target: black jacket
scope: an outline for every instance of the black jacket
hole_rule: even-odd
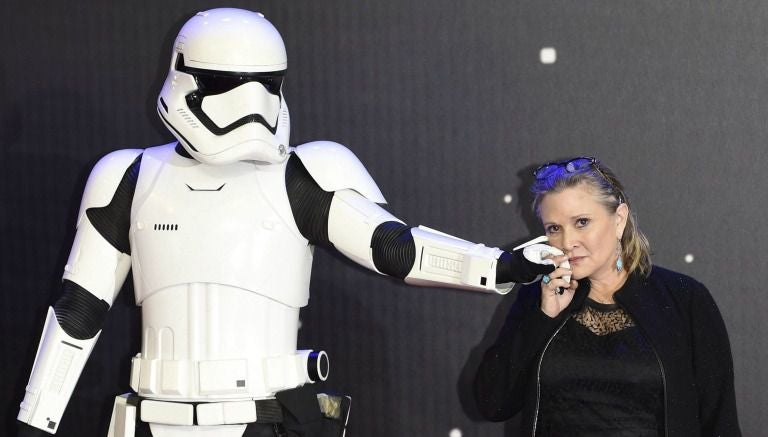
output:
[[[701,437],[718,436],[729,437],[741,435],[737,419],[731,351],[724,323],[715,303],[706,287],[690,277],[655,266],[647,279],[633,273],[614,296],[615,300],[633,319],[650,341],[662,366],[665,395],[665,421],[666,437]],[[493,422],[507,420],[522,410],[522,436],[531,436],[536,418],[538,366],[542,352],[550,339],[571,314],[582,306],[589,291],[589,281],[582,280],[570,305],[556,318],[550,318],[540,310],[540,283],[535,283],[522,287],[497,341],[486,353],[476,375],[474,387],[476,400],[481,413]]]

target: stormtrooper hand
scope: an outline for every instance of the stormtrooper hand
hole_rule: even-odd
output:
[[[518,283],[526,283],[531,282],[536,279],[539,275],[551,273],[555,269],[555,265],[548,265],[533,263],[525,258],[521,249],[513,252],[505,252],[498,258],[496,284],[502,284],[511,282]]]

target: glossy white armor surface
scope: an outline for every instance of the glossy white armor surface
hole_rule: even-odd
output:
[[[371,239],[377,226],[384,222],[391,221],[401,222],[397,218],[353,189],[345,189],[335,192],[330,208],[328,232],[329,238],[336,249],[355,262],[365,267],[378,272],[373,262],[371,243]]]
[[[133,203],[130,235],[136,300],[142,306],[143,322],[142,352],[133,361],[132,387],[143,397],[183,400],[265,398],[279,391],[309,382],[306,368],[307,356],[296,351],[299,308],[307,304],[313,250],[295,226],[285,186],[285,164],[265,165],[247,161],[213,167],[179,156],[171,144],[145,150]]]
[[[18,420],[54,434],[80,374],[98,338],[98,333],[94,338],[83,340],[76,339],[67,334],[60,326],[54,314],[53,309],[49,309],[30,379],[26,388],[25,398],[21,404]]]
[[[428,286],[446,286],[471,290],[486,291],[494,291],[501,294],[506,294],[513,288],[514,284],[496,284],[496,269],[497,261],[503,251],[499,249],[470,242],[423,226],[411,229],[416,249],[416,259],[412,268],[405,280],[409,284]]]
[[[285,70],[287,66],[287,56],[282,38],[277,30],[261,13],[232,8],[218,8],[198,13],[187,21],[181,29],[175,42],[175,49],[186,56],[188,65],[195,68],[210,70],[246,72],[268,72]]]
[[[190,107],[186,97],[201,88],[192,74],[178,69],[180,58],[186,67],[205,71],[229,73],[270,73],[281,74],[287,68],[287,58],[283,41],[275,27],[259,13],[234,8],[219,8],[199,13],[187,21],[180,31],[175,41],[168,75],[158,98],[157,111],[163,122],[191,155],[201,162],[212,164],[226,164],[244,160],[252,160],[277,164],[287,159],[290,125],[289,111],[281,90],[278,95],[270,93],[260,82],[249,82],[223,93],[202,97],[201,109],[220,129],[244,117],[255,115],[261,116],[275,132],[260,123],[248,122],[226,133],[214,132],[207,128]]]
[[[110,427],[108,431],[107,437],[135,437],[135,430],[138,410],[136,406],[132,405],[128,402],[129,395],[116,396],[110,421]]]
[[[282,92],[270,78],[279,78],[286,66],[285,48],[278,32],[261,14],[235,9],[216,9],[196,15],[185,24],[175,42],[170,71],[158,99],[158,114],[192,159],[180,155],[172,144],[146,149],[117,151],[100,160],[89,179],[78,219],[78,232],[63,276],[111,306],[131,266],[136,300],[142,308],[142,349],[132,360],[130,385],[144,399],[139,410],[120,397],[116,400],[109,437],[132,437],[137,416],[149,424],[155,437],[240,436],[255,414],[254,399],[273,398],[276,392],[314,382],[314,373],[327,376],[321,365],[309,374],[310,351],[296,351],[300,308],[308,303],[313,248],[297,227],[286,186],[289,116]],[[318,187],[331,194],[327,223],[328,238],[337,250],[361,265],[375,271],[373,239],[376,229],[384,222],[403,223],[378,205],[386,200],[363,165],[348,148],[327,140],[296,146],[294,152]],[[50,312],[18,419],[53,433],[96,337],[88,340],[71,339]],[[411,232],[416,257],[405,280],[413,284],[505,292],[508,284],[495,284],[496,260],[502,252],[421,227],[410,229],[393,225],[399,232]],[[129,214],[129,250],[111,241],[91,223],[86,210],[109,205],[128,168],[142,152],[138,175],[133,193]],[[216,72],[233,80],[236,85],[218,92],[204,92],[200,78]],[[313,193],[292,201],[311,208]],[[189,107],[194,96],[200,105]]]
[[[346,189],[351,189],[357,192],[370,201],[380,204],[386,204],[386,200],[373,179],[358,158],[346,147],[338,143],[330,141],[313,141],[302,145],[295,148],[295,153],[301,158],[302,162],[319,186],[325,191],[334,192]]]
[[[130,256],[115,249],[93,226],[86,214],[86,209],[105,206],[109,204],[125,171],[142,151],[135,149],[113,151],[99,160],[90,175],[82,198],[77,225],[77,230],[67,263],[64,269],[63,279],[74,282],[111,306],[117,294],[120,290],[129,271],[131,262]]]
[[[377,226],[386,221],[402,222],[375,203],[387,203],[378,187],[355,155],[343,145],[328,141],[315,141],[297,147],[295,151],[313,178],[323,190],[335,192],[329,215],[329,239],[339,251],[355,262],[374,271],[378,271],[373,263],[371,239]],[[416,248],[416,258],[410,272],[405,279],[407,283],[426,286],[446,286],[473,290],[494,291],[504,294],[511,290],[515,284],[495,284],[496,261],[503,251],[466,241],[422,226],[411,230]]]
[[[295,225],[285,187],[285,163],[274,165],[262,165],[251,162],[239,162],[223,166],[207,165],[176,155],[173,144],[145,150],[133,203],[130,236],[137,303],[141,304],[152,294],[172,286],[194,283],[218,284],[251,291],[295,309],[307,304],[312,250]]]
[[[137,150],[122,150],[108,154],[97,163],[87,182],[78,217],[76,234],[64,272],[63,279],[70,280],[87,290],[97,298],[111,305],[120,289],[130,268],[130,257],[114,248],[94,228],[86,214],[88,208],[105,206],[110,202],[125,171],[141,151]],[[58,428],[58,424],[88,357],[98,337],[82,340],[73,338],[62,329],[52,309],[50,308],[18,419],[52,433]]]

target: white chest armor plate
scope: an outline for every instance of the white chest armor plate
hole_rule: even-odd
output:
[[[307,304],[313,249],[299,232],[292,217],[285,184],[285,164],[260,165],[244,162],[223,166],[208,166],[177,155],[171,145],[147,149],[144,153],[131,211],[130,243],[136,301],[142,308],[142,351],[132,362],[131,385],[141,396],[158,399],[186,400],[235,399],[270,397],[276,392],[306,383],[307,354],[296,351],[299,308]]]
[[[145,150],[132,208],[130,236],[136,301],[140,304],[151,295],[169,286],[194,283],[210,283],[236,287],[256,293],[292,307],[301,307],[307,304],[313,250],[295,226],[287,197],[284,178],[285,164],[260,166],[252,163],[240,162],[224,166],[209,166],[178,156],[172,147],[168,145]]]

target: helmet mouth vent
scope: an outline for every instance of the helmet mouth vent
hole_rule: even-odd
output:
[[[205,127],[215,135],[220,136],[224,135],[240,127],[249,123],[256,123],[265,127],[268,131],[274,135],[277,131],[278,124],[271,126],[267,120],[260,114],[249,114],[244,116],[224,127],[220,127],[206,114],[201,107],[202,99],[196,91],[186,96],[187,104],[190,110]]]

